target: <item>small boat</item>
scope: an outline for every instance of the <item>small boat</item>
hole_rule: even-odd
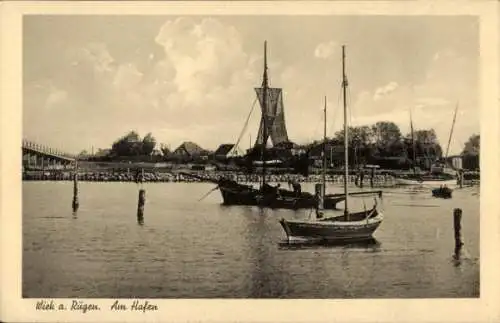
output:
[[[446,186],[441,186],[441,187],[433,189],[432,192],[432,196],[438,198],[448,199],[452,198],[452,194],[453,190]]]
[[[406,175],[395,175],[395,183],[398,185],[415,185],[427,187],[439,188],[442,186],[455,186],[459,184],[459,177],[455,170],[451,169],[445,163],[439,167],[433,167],[441,171],[434,171],[431,166],[431,172],[422,174],[418,173],[413,166],[413,173]],[[448,159],[447,158],[451,141],[458,108],[458,104],[456,105],[451,128],[445,156],[444,160]],[[413,148],[413,164],[416,160],[416,156],[415,141],[413,137],[413,124],[411,110],[410,108],[410,125]]]
[[[399,176],[395,177],[395,183],[398,185],[415,185],[427,187],[437,187],[445,185],[449,186],[453,186],[457,184],[457,179],[451,178],[447,176],[438,176],[428,175],[412,174],[405,176]]]
[[[323,181],[323,187],[317,183],[316,194],[318,202],[316,211],[312,217],[310,212],[310,218],[303,220],[290,220],[280,219],[280,223],[289,241],[297,240],[320,241],[356,241],[372,239],[372,235],[382,222],[383,218],[383,214],[378,210],[376,200],[372,209],[359,212],[349,212],[348,207],[349,196],[347,182],[348,174],[348,136],[346,96],[346,92],[347,82],[345,74],[345,48],[343,45],[342,50],[342,80],[344,111],[344,136],[345,164],[344,183],[345,207],[343,216],[338,214],[326,217],[323,206],[324,188],[324,178]]]
[[[316,217],[306,220],[290,220],[280,219],[280,223],[284,230],[289,241],[297,240],[342,241],[357,241],[371,239],[373,234],[382,222],[383,218],[383,214],[379,212],[376,203],[371,210],[353,213],[349,213],[346,215],[339,215],[323,219]]]

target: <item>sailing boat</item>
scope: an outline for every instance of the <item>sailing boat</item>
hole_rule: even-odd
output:
[[[347,184],[348,172],[348,135],[347,114],[346,95],[347,81],[345,71],[345,46],[342,46],[342,81],[343,95],[344,117],[344,154],[345,164],[344,183],[345,205],[344,214],[323,218],[324,214],[323,200],[324,188],[318,192],[319,201],[317,210],[315,216],[305,220],[289,220],[281,219],[280,223],[286,234],[289,241],[296,239],[300,240],[339,241],[343,241],[364,240],[371,239],[374,232],[379,226],[383,219],[383,215],[377,208],[376,200],[372,209],[359,212],[351,213],[348,208],[349,197]]]
[[[436,175],[431,173],[424,174],[420,174],[416,172],[415,164],[416,160],[416,154],[412,117],[410,109],[410,122],[411,136],[413,148],[413,173],[405,176],[395,175],[395,180],[396,184],[401,185],[414,185],[435,187],[439,189],[446,188],[450,186],[456,185],[457,181],[456,177],[446,172],[443,172]],[[445,156],[445,160],[446,160],[453,132],[454,125],[456,120],[456,116],[458,108],[457,104],[454,115],[448,143],[447,151]]]
[[[276,186],[269,185],[266,181],[266,170],[268,162],[266,160],[266,144],[270,136],[268,132],[270,122],[274,128],[275,115],[271,111],[278,109],[277,104],[281,89],[271,88],[269,86],[267,70],[267,41],[264,44],[264,69],[262,86],[256,90],[262,108],[261,125],[259,135],[257,141],[260,146],[260,162],[262,171],[260,187],[255,189],[252,185],[241,184],[231,179],[222,178],[213,182],[218,186],[215,188],[220,190],[224,205],[247,205],[274,208],[291,209],[312,208],[317,205],[317,200],[313,194],[301,190],[300,184],[296,183],[293,191],[280,188],[279,184]],[[325,207],[329,209],[335,209],[337,204],[345,199],[345,194],[330,194],[325,197]],[[380,195],[380,191],[353,192],[351,195],[367,195],[376,193]],[[201,178],[195,175],[186,173],[184,175]],[[326,156],[324,153],[324,161]]]

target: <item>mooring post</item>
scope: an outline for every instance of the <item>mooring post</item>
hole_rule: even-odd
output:
[[[373,188],[374,184],[375,169],[373,168],[371,168],[370,181],[370,187]]]
[[[143,224],[144,216],[145,195],[145,190],[141,188],[139,191],[138,201],[137,218],[139,224]]]
[[[360,173],[359,177],[360,175],[360,188],[363,188],[364,182],[364,169],[362,168],[361,167],[359,173]]]
[[[73,182],[73,197],[72,206],[73,212],[76,212],[77,211],[79,207],[78,192],[78,171],[77,164],[75,164],[75,168]]]
[[[463,245],[461,230],[461,226],[462,210],[459,208],[455,208],[453,212],[454,233],[455,243],[455,258],[459,258],[460,257],[460,253]]]

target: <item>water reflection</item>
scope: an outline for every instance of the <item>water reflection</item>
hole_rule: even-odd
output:
[[[308,216],[309,210],[275,210],[253,207],[220,205],[220,197],[209,198],[194,204],[193,196],[200,197],[208,190],[205,184],[169,184],[148,186],[148,193],[155,202],[147,204],[148,225],[133,221],[137,210],[137,189],[134,185],[81,183],[87,185],[84,208],[72,214],[67,200],[56,198],[65,195],[71,183],[23,183],[23,295],[30,297],[72,297],[203,298],[339,298],[352,297],[375,298],[466,297],[479,296],[479,199],[463,189],[457,195],[458,207],[464,209],[463,232],[467,240],[459,259],[454,260],[453,227],[450,222],[450,212],[457,205],[431,199],[428,192],[410,197],[406,189],[384,191],[384,214],[386,219],[372,240],[344,243],[323,241],[287,243],[279,218],[300,219]],[[363,207],[359,199],[353,199],[353,208]],[[438,207],[416,207],[435,203]],[[182,238],[189,243],[176,243]],[[462,254],[467,249],[472,255]]]
[[[247,243],[247,257],[251,270],[248,283],[249,285],[247,297],[253,298],[274,297],[281,297],[286,294],[287,284],[285,280],[287,276],[278,260],[273,256],[275,247],[271,242],[274,236],[273,227],[270,222],[276,220],[272,210],[259,208],[258,209],[246,208],[242,211],[245,218],[245,239]]]
[[[381,243],[374,238],[365,240],[344,242],[346,241],[330,241],[326,240],[312,241],[293,241],[283,240],[278,243],[280,249],[287,249],[291,250],[302,249],[327,248],[338,248],[340,247],[344,249],[365,249],[376,252],[380,250]]]

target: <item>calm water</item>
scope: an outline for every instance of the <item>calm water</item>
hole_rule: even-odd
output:
[[[176,298],[320,298],[477,297],[479,293],[479,201],[478,188],[457,189],[452,200],[431,199],[429,191],[411,191],[407,188],[386,189],[382,205],[386,219],[375,233],[376,243],[369,245],[345,246],[287,246],[282,244],[285,236],[278,222],[280,217],[297,218],[308,216],[309,211],[260,210],[252,207],[225,207],[220,205],[220,194],[217,190],[200,202],[197,201],[214,185],[197,183],[171,183],[145,184],[146,193],[145,222],[141,227],[136,220],[138,185],[131,183],[79,183],[80,208],[76,215],[71,213],[72,182],[23,182],[23,297]],[[463,209],[464,257],[459,265],[451,259],[454,247],[452,210],[455,206]],[[355,198],[350,207],[363,208],[361,198]],[[331,186],[328,192],[341,192],[340,186]],[[373,199],[365,198],[367,207],[372,206]],[[312,184],[303,188],[312,191]]]

